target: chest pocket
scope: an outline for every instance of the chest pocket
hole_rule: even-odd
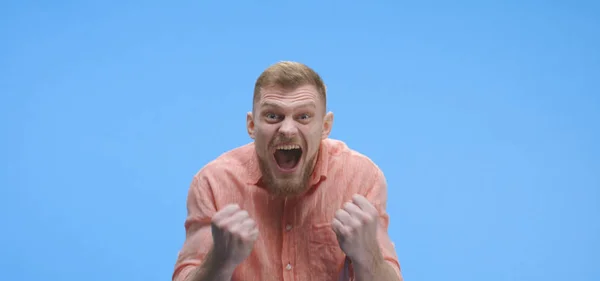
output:
[[[308,243],[310,271],[311,280],[321,280],[325,281],[330,280],[337,280],[344,264],[345,255],[339,246],[336,235],[332,228],[330,223],[319,223],[310,225],[310,232],[308,236]]]

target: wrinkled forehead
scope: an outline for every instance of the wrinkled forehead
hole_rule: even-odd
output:
[[[325,108],[324,100],[318,90],[313,85],[304,85],[294,88],[286,88],[279,86],[274,86],[261,88],[260,93],[255,102],[255,106],[259,108],[270,107],[292,108],[301,107],[307,107],[309,106],[319,110]]]

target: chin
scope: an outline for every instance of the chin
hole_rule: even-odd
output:
[[[284,180],[280,179],[274,181],[269,187],[270,193],[277,196],[288,197],[295,196],[301,194],[307,190],[307,185],[305,181],[295,179],[291,180]]]
[[[294,171],[290,172],[282,173],[278,167],[273,167],[270,172],[270,179],[267,184],[269,190],[273,195],[289,197],[301,194],[308,189],[308,185],[309,179],[304,171],[303,167],[299,166],[294,169]]]

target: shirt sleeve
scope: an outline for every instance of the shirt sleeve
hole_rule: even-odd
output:
[[[212,245],[211,220],[216,211],[213,194],[205,173],[201,172],[193,178],[189,189],[186,202],[187,210],[187,216],[184,224],[186,236],[182,247],[178,254],[172,278],[173,281],[183,281],[195,268],[201,264]]]
[[[386,210],[387,206],[387,184],[386,179],[383,173],[380,169],[377,169],[377,175],[372,189],[368,191],[366,198],[375,206],[379,213],[378,236],[378,241],[385,260],[390,264],[402,281],[401,269],[395,246],[391,240],[388,233],[388,228],[390,220],[389,216]]]

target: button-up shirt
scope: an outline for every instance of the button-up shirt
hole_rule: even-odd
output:
[[[173,275],[174,281],[183,281],[205,258],[212,245],[211,222],[213,215],[227,204],[237,204],[255,220],[259,233],[252,252],[234,271],[232,280],[255,281],[283,280],[288,281],[303,281],[354,280],[351,262],[340,248],[331,224],[336,211],[346,202],[351,201],[354,194],[360,194],[367,198],[379,211],[377,238],[384,258],[401,278],[400,264],[393,244],[388,235],[389,216],[386,211],[387,193],[386,181],[383,173],[369,158],[353,150],[340,140],[324,139],[321,143],[315,167],[310,179],[310,189],[301,196],[286,198],[272,196],[262,184],[260,170],[254,144],[250,143],[226,152],[203,167],[193,178],[187,197],[187,217],[185,221],[186,238],[177,258]]]

